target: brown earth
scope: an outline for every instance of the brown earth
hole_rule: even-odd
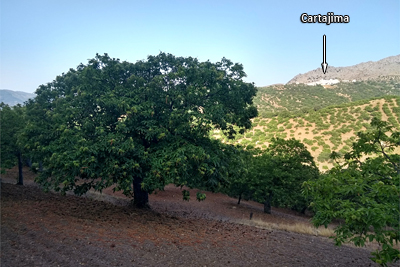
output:
[[[371,248],[356,248],[348,246],[336,247],[331,239],[324,237],[277,230],[253,224],[254,220],[277,225],[309,224],[309,217],[288,210],[272,208],[272,216],[262,213],[262,205],[249,201],[244,201],[238,206],[237,200],[220,194],[207,193],[207,199],[202,202],[193,201],[183,202],[179,187],[167,186],[164,191],[150,195],[151,210],[139,210],[128,206],[129,200],[120,194],[113,194],[111,189],[106,189],[102,194],[90,192],[85,198],[71,195],[63,196],[53,193],[44,193],[33,181],[34,175],[25,169],[25,186],[15,186],[16,168],[2,176],[1,191],[1,266],[191,266],[378,266],[369,259]],[[197,190],[191,190],[191,195],[193,199]],[[249,219],[249,213],[253,212],[253,220]]]

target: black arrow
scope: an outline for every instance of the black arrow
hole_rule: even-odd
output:
[[[326,36],[324,33],[323,38],[323,60],[322,65],[321,63],[323,73],[326,74],[326,72],[328,64],[326,61]]]

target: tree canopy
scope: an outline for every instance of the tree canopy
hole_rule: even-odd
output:
[[[326,175],[317,180],[304,183],[304,193],[312,198],[312,206],[316,213],[313,219],[314,226],[327,225],[335,218],[343,222],[335,230],[335,240],[337,245],[347,242],[351,242],[358,246],[364,246],[365,242],[375,240],[383,246],[373,254],[372,260],[382,265],[386,266],[388,262],[394,262],[400,260],[400,251],[393,246],[400,241],[400,220],[399,205],[400,189],[399,185],[400,175],[400,155],[393,152],[400,146],[400,133],[387,123],[374,118],[371,123],[372,129],[366,132],[359,132],[357,142],[353,143],[352,150],[344,155],[344,162],[340,162],[341,156],[337,153],[332,153],[331,157],[337,161],[337,165]]]
[[[0,110],[1,132],[1,142],[0,146],[1,154],[0,158],[1,160],[0,166],[3,173],[6,168],[10,168],[14,166],[18,163],[19,171],[18,184],[23,185],[22,164],[22,157],[23,147],[18,141],[19,136],[25,126],[25,108],[19,104],[12,107],[2,102],[0,104]]]
[[[273,138],[270,146],[264,151],[258,149],[248,150],[247,154],[243,152],[242,156],[247,173],[233,179],[229,188],[228,195],[246,199],[252,199],[264,203],[264,211],[271,214],[271,205],[279,207],[288,207],[300,211],[304,211],[308,205],[307,199],[301,193],[301,186],[304,181],[317,179],[319,175],[318,169],[311,154],[301,142],[293,138],[286,140],[279,138]]]
[[[131,63],[99,54],[86,65],[82,64],[57,77],[54,81],[39,87],[36,92],[37,97],[27,103],[29,122],[25,130],[25,137],[28,141],[27,148],[43,161],[44,169],[37,180],[48,189],[52,188],[65,192],[72,189],[77,194],[83,194],[91,188],[98,190],[114,185],[116,190],[122,190],[126,195],[133,196],[136,206],[146,206],[148,201],[147,194],[158,188],[162,189],[168,183],[215,190],[227,183],[227,177],[235,173],[235,166],[231,166],[230,161],[236,155],[235,148],[209,138],[209,131],[213,128],[220,129],[230,138],[234,138],[236,131],[233,126],[238,126],[241,132],[251,127],[251,118],[257,116],[257,109],[251,105],[256,92],[254,84],[244,82],[245,73],[241,64],[235,64],[224,58],[218,63],[200,62],[194,58],[176,57],[170,54],[162,53],[156,56],[149,56],[147,60]]]

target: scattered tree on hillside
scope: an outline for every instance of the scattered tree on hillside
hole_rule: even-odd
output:
[[[252,198],[249,181],[247,180],[249,173],[249,168],[252,162],[253,152],[241,148],[237,150],[240,156],[236,158],[237,161],[233,164],[236,166],[241,166],[236,174],[236,175],[229,177],[229,186],[222,191],[231,197],[238,198],[238,206],[242,199],[249,200]],[[248,149],[255,149],[249,146]]]
[[[1,169],[4,173],[5,168],[9,168],[14,167],[17,163],[18,165],[19,172],[17,185],[23,185],[23,176],[22,169],[23,165],[22,156],[23,150],[22,146],[18,142],[18,136],[21,132],[25,125],[25,108],[19,104],[12,107],[2,102],[0,105],[1,136],[1,142],[0,146],[1,154]]]
[[[301,193],[301,186],[304,181],[317,179],[319,174],[318,169],[310,153],[302,143],[294,138],[287,140],[279,138],[273,138],[270,146],[264,151],[256,149],[247,154],[242,154],[246,163],[246,167],[247,175],[243,175],[232,181],[229,189],[231,190],[228,194],[239,198],[243,195],[245,199],[252,199],[264,204],[264,213],[271,213],[271,205],[279,207],[287,207],[303,212],[308,205],[308,201]]]
[[[271,213],[271,205],[279,207],[287,207],[304,212],[308,204],[305,197],[301,195],[301,186],[304,181],[317,179],[319,174],[318,169],[311,154],[301,142],[293,138],[286,140],[279,138],[273,138],[271,143],[266,152],[254,157],[252,167],[250,170],[250,183],[254,198],[259,201],[264,203],[264,212]]]
[[[235,64],[224,58],[218,63],[201,62],[193,58],[175,57],[169,54],[161,53],[157,56],[149,56],[147,60],[130,63],[111,58],[107,55],[98,55],[86,65],[82,64],[57,77],[53,82],[41,86],[36,90],[37,97],[27,103],[29,121],[25,133],[28,149],[43,161],[43,171],[36,180],[48,189],[53,188],[64,193],[68,190],[73,190],[77,194],[83,194],[91,188],[101,190],[112,185],[116,185],[115,190],[122,190],[127,196],[133,196],[135,206],[146,207],[148,203],[148,194],[157,188],[161,189],[170,182],[177,185],[217,190],[228,183],[228,177],[234,175],[241,166],[232,166],[231,162],[238,155],[234,147],[209,138],[209,132],[212,128],[221,129],[226,136],[233,138],[237,132],[232,125],[238,126],[241,132],[251,127],[251,118],[257,116],[257,110],[252,105],[252,99],[256,93],[255,85],[242,80],[246,75],[241,64]],[[204,194],[198,193],[198,199],[204,199]]]
[[[325,225],[325,228],[334,218],[345,222],[337,227],[335,239],[337,245],[347,242],[351,242],[358,246],[363,246],[367,240],[371,241],[375,240],[383,246],[373,254],[372,260],[382,265],[386,266],[388,262],[394,262],[400,260],[400,251],[393,246],[400,241],[400,224],[399,202],[400,190],[399,184],[400,176],[400,155],[393,153],[394,148],[400,146],[400,132],[388,124],[375,118],[371,121],[372,130],[358,133],[359,140],[353,144],[352,151],[344,155],[345,163],[338,163],[339,157],[337,153],[332,153],[332,158],[336,160],[338,165],[326,175],[317,180],[304,183],[304,194],[312,198],[312,207],[316,213],[312,220],[315,226]],[[363,156],[368,156],[365,160],[361,160]]]

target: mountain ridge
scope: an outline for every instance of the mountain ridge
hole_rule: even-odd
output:
[[[304,83],[304,84],[317,82],[321,80],[332,80],[336,79],[342,81],[362,81],[374,79],[381,80],[393,79],[400,80],[400,54],[393,56],[387,57],[377,61],[370,61],[357,64],[352,66],[340,67],[328,66],[326,73],[324,75],[320,67],[305,73],[294,76],[287,84],[298,83]]]
[[[22,104],[26,101],[31,98],[33,98],[37,95],[35,94],[29,93],[21,91],[15,91],[7,89],[0,89],[0,102],[4,102],[6,104],[10,106],[13,106],[18,104]]]

